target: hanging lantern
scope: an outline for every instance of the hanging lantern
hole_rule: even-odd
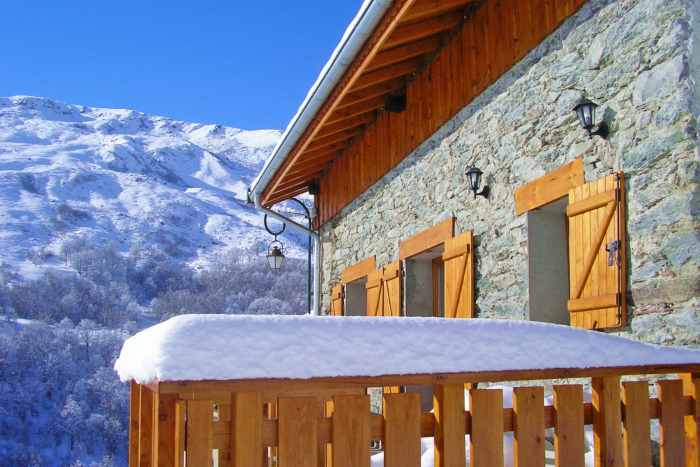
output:
[[[268,254],[266,255],[269,265],[272,270],[279,270],[285,257],[282,251],[282,244],[275,239],[270,245],[268,249]],[[280,246],[274,245],[276,242]]]

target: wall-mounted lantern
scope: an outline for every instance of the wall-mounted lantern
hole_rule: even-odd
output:
[[[597,135],[604,139],[607,139],[609,132],[609,126],[604,122],[600,123],[596,131],[592,131],[596,123],[596,109],[598,105],[588,99],[584,98],[578,102],[578,104],[572,109],[577,115],[582,126],[588,133],[590,140],[593,135]]]
[[[474,199],[478,195],[483,197],[488,198],[490,190],[488,183],[486,183],[483,189],[478,193],[481,183],[481,177],[483,173],[481,170],[475,167],[471,167],[466,173],[466,175],[469,187],[474,193]]]
[[[270,245],[268,249],[268,254],[266,255],[269,265],[272,270],[279,270],[285,257],[282,251],[283,246],[276,238]],[[274,245],[276,242],[280,246]]]

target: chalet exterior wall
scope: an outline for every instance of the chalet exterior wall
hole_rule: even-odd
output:
[[[515,189],[583,155],[587,182],[619,170],[624,172],[627,204],[628,282],[628,325],[622,333],[647,342],[700,346],[700,158],[697,122],[700,88],[694,84],[700,77],[698,0],[592,0],[553,34],[382,179],[320,229],[323,237],[323,307],[328,313],[331,287],[340,283],[341,270],[374,254],[379,268],[397,260],[399,242],[449,217],[456,217],[455,235],[472,229],[475,236],[476,317],[526,319],[528,315],[528,268],[527,215],[515,215],[514,193]],[[602,105],[598,110],[611,127],[610,139],[588,138],[571,110],[583,94]],[[466,186],[464,171],[474,164],[490,179],[491,198],[474,198]]]

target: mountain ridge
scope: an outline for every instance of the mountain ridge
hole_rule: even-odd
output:
[[[184,122],[124,109],[106,109],[74,105],[40,97],[15,96],[0,99],[0,262],[28,278],[41,274],[43,265],[35,261],[39,250],[48,258],[58,255],[62,242],[82,236],[96,243],[115,242],[120,251],[125,252],[134,244],[161,252],[198,269],[205,269],[231,248],[255,248],[261,255],[272,238],[262,227],[262,215],[244,202],[246,190],[282,135],[278,130],[247,131],[229,127]],[[287,255],[303,256],[306,239],[292,232],[285,232]],[[60,261],[48,259],[47,266],[61,269]]]

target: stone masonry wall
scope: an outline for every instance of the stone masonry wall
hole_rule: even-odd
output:
[[[698,187],[700,168],[697,121],[700,91],[695,81],[700,78],[698,0],[592,0],[563,26],[382,179],[323,227],[323,309],[329,310],[330,288],[339,283],[341,270],[372,255],[377,255],[378,268],[398,259],[398,242],[455,215],[457,234],[473,229],[475,236],[477,317],[526,319],[528,303],[527,215],[516,215],[513,190],[583,155],[587,182],[616,171],[626,172],[628,268],[628,325],[621,334],[650,342],[700,347],[700,194]],[[611,127],[610,139],[588,138],[571,109],[583,94],[601,105],[598,110]],[[466,186],[464,171],[475,164],[490,179],[491,197],[475,199]]]

